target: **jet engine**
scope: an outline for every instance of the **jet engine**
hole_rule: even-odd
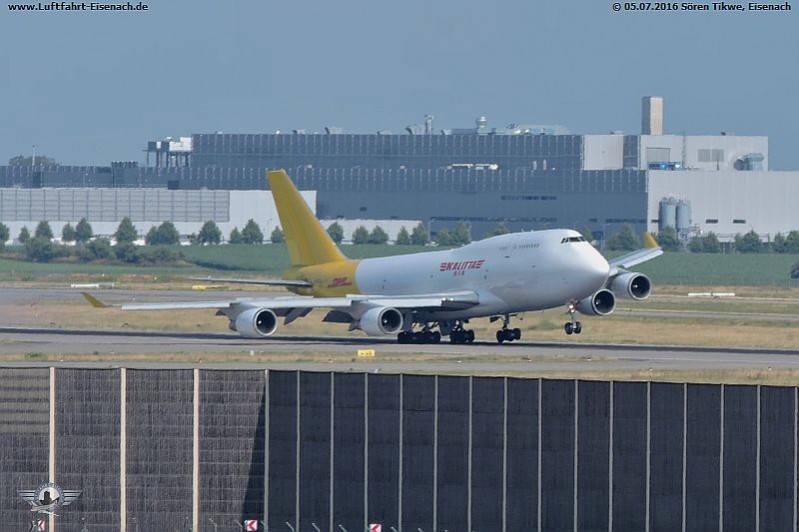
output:
[[[611,281],[610,289],[614,294],[621,298],[637,300],[644,300],[648,298],[651,293],[652,284],[649,278],[643,274],[633,272],[629,272],[618,276]]]
[[[234,325],[236,330],[243,336],[250,338],[257,338],[269,336],[274,333],[277,327],[277,317],[272,310],[264,308],[258,309],[250,309],[243,312],[236,317]]]
[[[368,310],[360,317],[359,328],[371,336],[396,334],[403,329],[403,315],[399,310],[389,307],[376,307]]]
[[[589,297],[585,298],[577,303],[576,309],[583,314],[590,315],[606,316],[612,313],[615,307],[615,296],[609,289],[602,289]]]

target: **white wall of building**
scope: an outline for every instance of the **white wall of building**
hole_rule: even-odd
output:
[[[583,147],[583,170],[608,170],[623,169],[623,151],[624,135],[585,135]]]
[[[116,230],[121,220],[127,216],[131,218],[142,241],[149,230],[165,221],[172,221],[183,238],[198,231],[207,220],[214,220],[226,240],[233,228],[242,229],[250,219],[254,219],[260,226],[266,240],[280,223],[271,191],[197,191],[154,189],[16,189],[0,189],[0,221],[9,227],[12,242],[16,240],[22,228],[26,226],[32,235],[40,221],[47,221],[58,241],[65,225],[70,222],[74,227],[84,216],[89,222],[96,236],[110,237]],[[326,228],[336,221],[344,228],[345,241],[350,241],[356,227],[363,226],[370,231],[377,225],[384,229],[392,242],[403,225],[410,233],[418,224],[419,220],[323,220],[322,225]],[[316,191],[300,191],[301,195],[314,213],[316,212]]]
[[[649,171],[649,186],[648,209],[649,231],[658,231],[659,203],[665,197],[671,196],[689,201],[692,209],[692,222],[701,233],[712,231],[724,240],[730,240],[738,233],[744,234],[752,229],[768,240],[779,232],[784,234],[791,230],[799,230],[799,171],[746,172],[736,171]]]
[[[746,155],[756,153],[763,155],[763,170],[768,170],[768,136],[745,136],[723,135],[694,136],[670,135],[642,135],[640,139],[640,169],[647,169],[650,162],[675,162],[682,164],[684,168],[705,170],[710,171],[733,170],[735,162]],[[721,150],[709,155],[721,154],[719,161],[714,156],[711,161],[700,160],[700,155],[708,156],[707,152],[700,154],[700,150]],[[653,160],[648,160],[648,153],[663,153],[663,150],[668,150],[668,160],[664,161],[662,156],[653,156]]]
[[[115,232],[122,218],[129,215],[142,239],[151,228],[172,220],[182,237],[197,233],[206,221],[215,220],[225,239],[235,226],[241,230],[250,218],[256,221],[267,239],[279,221],[271,191],[189,191],[157,189],[121,189],[0,189],[0,221],[9,227],[12,241],[16,239],[23,226],[32,233],[40,221],[48,221],[56,238],[60,238],[64,225],[70,223],[74,226],[85,216],[97,236],[110,236]],[[314,213],[316,212],[316,191],[301,191],[301,195]]]

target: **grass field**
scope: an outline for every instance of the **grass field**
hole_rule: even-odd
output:
[[[246,271],[259,272],[273,276],[278,275],[290,266],[286,246],[269,244],[260,246],[242,245],[208,246],[186,246],[173,248],[181,251],[188,261],[205,268],[226,271]],[[361,245],[341,246],[342,251],[347,257],[355,259],[386,256],[419,252],[434,249],[429,247],[419,246]]]
[[[69,275],[113,278],[125,275],[144,275],[170,281],[174,278],[218,272],[249,272],[266,277],[279,276],[290,264],[285,246],[281,244],[256,246],[240,245],[210,246],[174,246],[185,256],[186,264],[179,266],[135,266],[108,264],[62,263],[42,264],[0,258],[0,281],[20,282],[55,277],[58,281]],[[791,279],[789,274],[792,264],[799,260],[799,256],[772,254],[697,254],[671,252],[634,269],[650,276],[656,286],[675,285],[699,287],[717,287],[766,286],[799,288],[799,279]],[[435,248],[418,246],[352,245],[342,247],[342,251],[350,258],[367,258],[434,250]]]
[[[799,260],[799,256],[776,254],[703,254],[668,252],[661,257],[640,265],[634,269],[650,276],[656,285],[733,286],[759,286],[768,285],[790,287],[799,287],[799,279],[790,279],[791,266]]]

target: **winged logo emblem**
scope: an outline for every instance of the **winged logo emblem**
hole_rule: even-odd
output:
[[[57,516],[61,508],[68,506],[78,498],[81,494],[83,490],[65,490],[55,483],[50,482],[40,485],[36,490],[20,490],[16,493],[29,503],[31,512]]]

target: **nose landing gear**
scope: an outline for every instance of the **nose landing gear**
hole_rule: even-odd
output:
[[[575,334],[580,334],[582,330],[581,322],[577,321],[575,317],[576,311],[575,302],[571,301],[568,306],[568,313],[570,316],[570,322],[567,322],[564,326],[565,333],[568,335]]]

